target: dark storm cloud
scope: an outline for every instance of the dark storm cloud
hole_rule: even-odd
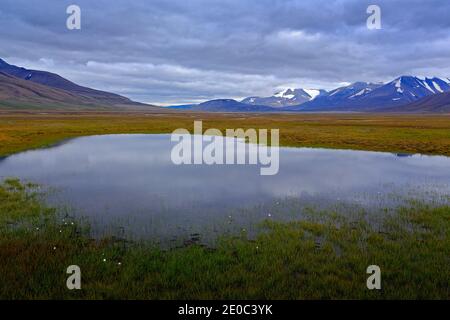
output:
[[[0,13],[0,56],[13,63],[53,71],[82,84],[120,93],[141,101],[160,103],[181,103],[220,97],[240,97],[257,94],[270,94],[279,87],[288,86],[333,88],[343,82],[364,81],[385,81],[402,74],[450,76],[450,1],[400,0],[396,1],[334,0],[289,1],[263,0],[137,0],[133,1],[79,0],[64,1],[60,0],[1,0]],[[82,28],[79,32],[66,30],[66,7],[71,4],[80,5],[82,12]],[[368,30],[366,26],[366,9],[369,4],[378,4],[382,11],[382,30]]]

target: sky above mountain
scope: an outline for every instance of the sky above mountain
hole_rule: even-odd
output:
[[[192,103],[217,98],[241,98],[249,96],[269,96],[285,87],[333,89],[346,83],[358,81],[389,81],[400,75],[411,75],[450,77],[450,2],[437,0],[387,0],[383,1],[349,0],[188,0],[136,0],[132,1],[88,0],[2,0],[0,8],[0,57],[13,64],[54,72],[82,85],[125,95],[137,101],[162,104]],[[66,25],[66,7],[75,3],[81,7],[81,30],[67,30]],[[382,30],[370,30],[366,28],[367,8],[371,4],[380,5]]]

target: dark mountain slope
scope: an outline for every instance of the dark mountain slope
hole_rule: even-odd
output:
[[[80,97],[70,92],[50,87],[29,81],[24,80],[8,74],[0,72],[0,100],[10,101],[19,100],[34,102],[47,102],[54,101],[58,102],[75,103],[79,102],[90,103],[94,101],[94,99],[84,98],[80,99]]]
[[[87,101],[90,103],[100,105],[139,105],[146,106],[144,105],[133,101],[125,97],[112,93],[102,91],[80,86],[56,74],[44,71],[35,70],[31,70],[11,65],[0,59],[0,72],[16,77],[25,81],[49,87],[55,89],[59,89],[77,96],[80,101]],[[44,92],[43,96],[47,96]]]
[[[16,109],[22,108],[23,109],[31,108],[48,109],[93,109],[98,108],[103,109],[107,109],[112,107],[117,108],[123,107],[128,108],[132,107],[137,108],[145,108],[145,110],[160,109],[149,105],[129,104],[108,104],[103,100],[100,101],[94,97],[85,96],[70,92],[65,90],[54,88],[30,81],[24,80],[2,72],[0,72],[0,107],[4,107]]]
[[[400,107],[385,109],[385,111],[396,112],[430,113],[450,113],[450,91],[426,97],[414,102]]]

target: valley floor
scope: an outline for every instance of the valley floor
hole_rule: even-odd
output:
[[[48,146],[68,138],[87,135],[122,133],[169,133],[178,128],[193,129],[193,120],[204,120],[203,129],[212,127],[223,130],[229,128],[255,128],[280,129],[280,143],[284,146],[337,148],[409,153],[450,155],[450,115],[404,115],[382,114],[236,114],[156,112],[41,112],[22,112],[0,111],[0,157],[28,149]]]
[[[256,239],[249,240],[244,233],[241,237],[224,237],[215,248],[191,245],[164,251],[147,243],[131,243],[112,239],[90,240],[87,226],[57,215],[56,210],[43,204],[35,186],[22,184],[16,180],[8,180],[0,184],[0,299],[287,299],[449,299],[450,213],[449,205],[430,206],[412,201],[410,206],[398,209],[395,215],[389,216],[376,227],[367,224],[364,219],[350,221],[331,212],[313,213],[309,219],[291,223],[264,223],[263,231]],[[114,113],[0,112],[0,156],[53,144],[68,138],[86,135],[118,133],[168,133],[177,128],[192,128],[194,119],[204,119],[204,128],[280,128],[282,145],[357,149],[396,152],[450,155],[450,115],[304,114],[300,115],[260,114]],[[66,288],[67,268],[70,264],[82,267],[82,290],[71,290]],[[380,265],[382,273],[382,290],[367,290],[367,267],[373,264]]]

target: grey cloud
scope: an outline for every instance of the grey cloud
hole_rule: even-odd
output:
[[[450,2],[431,0],[368,1],[364,0],[203,0],[137,0],[133,1],[43,0],[37,1],[15,0],[2,0],[0,11],[0,56],[10,62],[56,72],[78,83],[123,94],[140,101],[159,103],[183,103],[220,97],[241,97],[257,94],[269,94],[284,86],[315,87],[332,88],[345,81],[385,81],[402,74],[450,76]],[[74,2],[82,8],[82,31],[70,31],[65,28],[65,8]],[[383,30],[371,31],[366,28],[366,7],[373,3],[381,5]]]

